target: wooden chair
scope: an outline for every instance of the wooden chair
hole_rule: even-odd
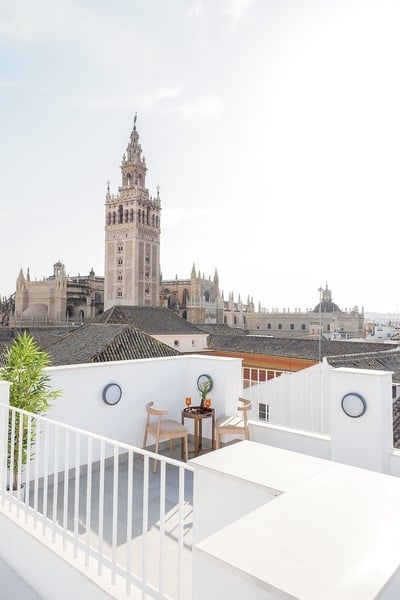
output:
[[[225,434],[234,434],[243,435],[245,440],[249,440],[248,413],[251,409],[252,405],[250,401],[243,398],[239,398],[240,405],[238,407],[238,411],[241,412],[243,416],[229,416],[223,415],[218,417],[216,421],[215,432],[216,430],[216,449],[220,448],[221,440],[221,436]]]
[[[146,404],[146,408],[147,416],[143,444],[143,449],[146,449],[147,439],[148,433],[155,438],[155,452],[158,453],[159,449],[159,441],[170,440],[170,449],[171,457],[173,454],[173,439],[182,438],[183,450],[183,455],[186,462],[188,459],[188,432],[186,427],[177,421],[172,419],[164,419],[163,416],[168,414],[168,410],[164,409],[159,409],[153,408],[154,403],[152,401]],[[154,460],[154,473],[157,469],[157,462],[159,461]],[[151,421],[152,416],[157,417],[158,418]]]

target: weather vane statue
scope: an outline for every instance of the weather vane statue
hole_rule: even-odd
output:
[[[136,129],[137,113],[138,112],[135,112],[134,121],[134,129]]]

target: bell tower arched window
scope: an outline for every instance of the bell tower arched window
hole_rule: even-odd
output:
[[[121,224],[123,223],[123,208],[121,204],[118,209],[118,223]]]

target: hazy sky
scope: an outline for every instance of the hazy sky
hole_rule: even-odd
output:
[[[159,184],[162,203],[161,266],[164,278],[189,278],[193,262],[201,272],[212,276],[217,267],[225,299],[230,291],[246,300],[248,295],[267,308],[309,308],[318,303],[318,288],[328,282],[335,302],[343,309],[358,305],[368,311],[394,311],[400,309],[400,292],[397,274],[400,141],[400,3],[396,0],[129,0],[0,0],[0,157],[1,179],[0,216],[0,295],[13,293],[19,270],[29,267],[32,280],[52,274],[52,265],[60,258],[69,274],[104,274],[104,205],[107,179],[114,194],[120,182],[119,167],[137,111],[137,127],[148,168],[147,183],[152,196]]]

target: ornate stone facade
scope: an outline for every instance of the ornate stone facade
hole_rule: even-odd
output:
[[[161,207],[159,189],[155,197],[151,197],[145,183],[147,169],[136,127],[136,115],[126,152],[123,156],[121,165],[122,183],[116,195],[110,193],[110,187],[108,183],[105,207],[106,216],[105,231],[105,310],[115,305],[150,306],[159,306],[160,298],[160,215]]]
[[[88,276],[79,275],[71,277],[66,274],[64,265],[59,261],[53,265],[53,275],[38,281],[30,281],[29,268],[25,277],[21,268],[17,281],[14,307],[9,320],[9,326],[36,325],[52,325],[80,323],[94,319],[103,309],[103,303],[104,277],[96,277],[92,269]]]
[[[297,309],[290,311],[289,309],[280,311],[276,310],[267,311],[260,308],[255,314],[249,314],[247,320],[249,333],[255,335],[268,335],[276,337],[283,337],[304,338],[309,337],[322,338],[328,340],[341,340],[364,337],[364,312],[356,306],[350,310],[342,311],[332,300],[332,295],[326,283],[326,288],[320,290],[321,298],[315,308],[304,311]]]
[[[161,297],[162,306],[169,308],[191,323],[223,323],[223,300],[219,288],[219,281],[217,272],[216,270],[213,278],[201,276],[200,271],[197,275],[194,263],[193,265],[190,279],[178,279],[177,277],[173,280],[162,280]]]

